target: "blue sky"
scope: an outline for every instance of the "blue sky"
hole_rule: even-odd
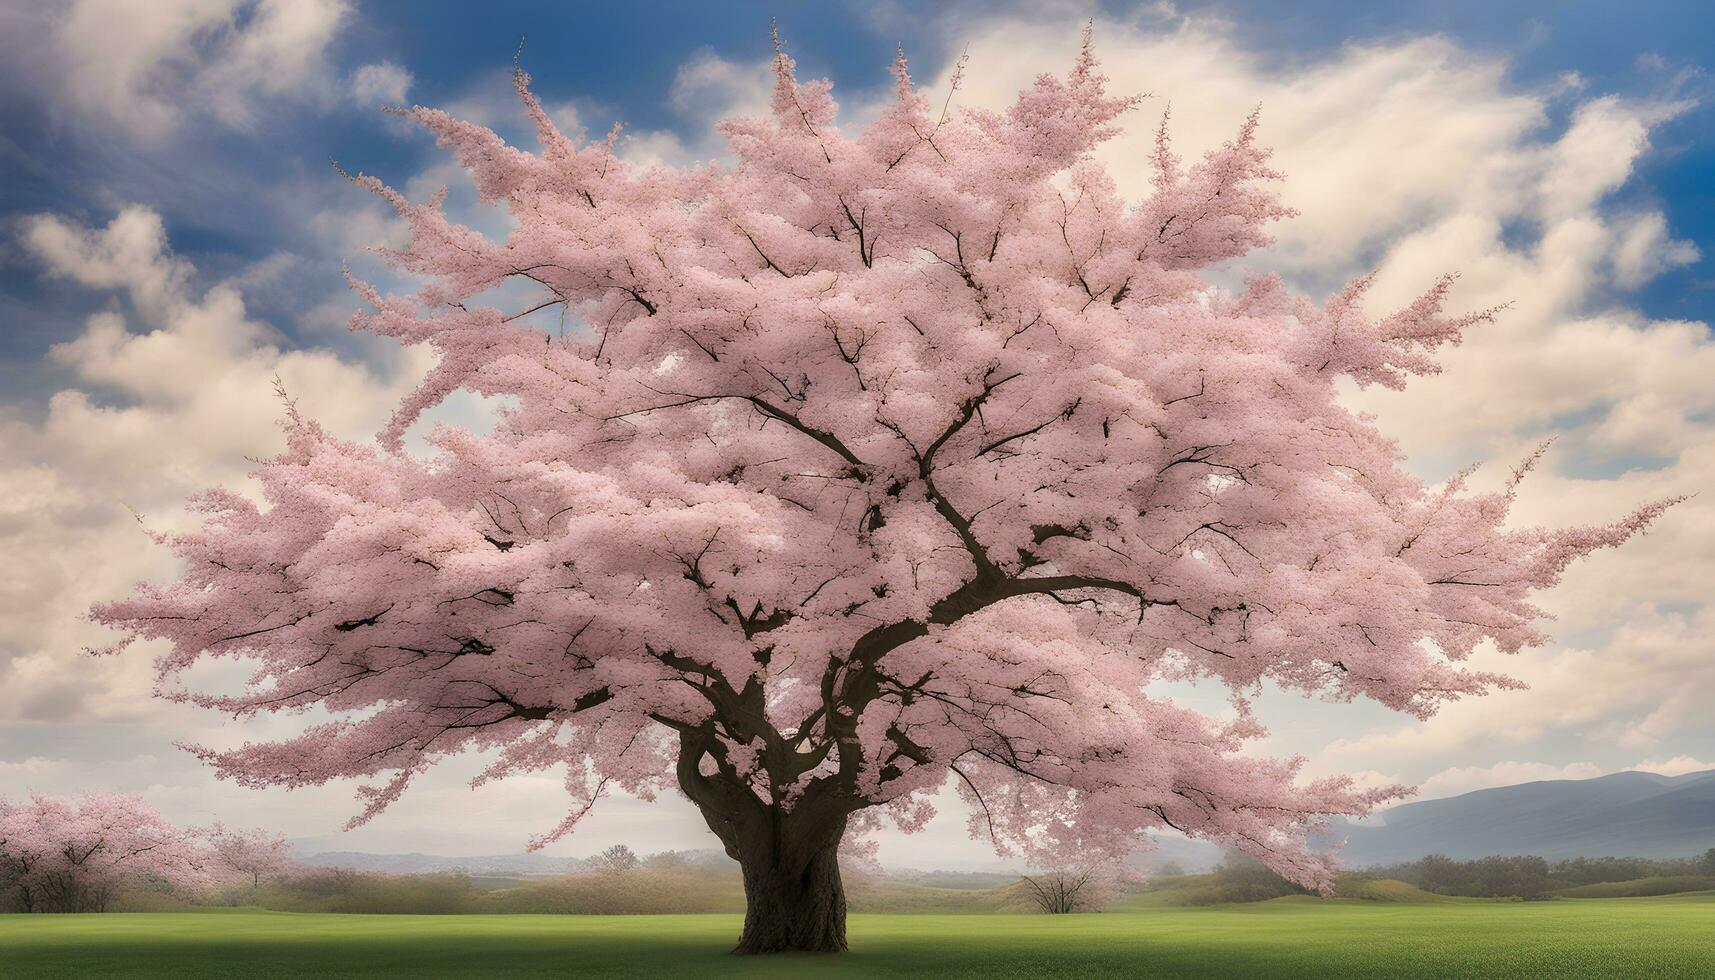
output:
[[[521,37],[527,40],[524,61],[544,98],[577,100],[598,130],[615,119],[634,129],[667,129],[695,138],[708,121],[674,112],[669,95],[676,69],[705,47],[732,61],[755,61],[770,52],[769,22],[776,18],[805,72],[832,76],[845,96],[886,85],[885,66],[901,42],[924,78],[939,74],[959,48],[959,22],[990,4],[925,5],[940,12],[920,22],[907,4],[670,2],[630,5],[488,2],[479,17],[457,3],[374,2],[354,9],[328,44],[330,70],[348,73],[365,64],[390,61],[411,72],[410,101],[438,105],[456,101],[506,68]],[[310,181],[338,194],[329,160],[390,177],[416,172],[437,155],[429,141],[390,128],[372,107],[347,101],[331,109],[277,103],[248,131],[194,123],[177,129],[169,142],[143,149],[104,126],[74,120],[33,86],[11,86],[0,102],[8,180],[0,185],[0,217],[51,211],[96,218],[110,212],[115,198],[151,205],[163,215],[174,249],[213,276],[283,250],[313,252],[288,187]],[[1603,91],[1631,92],[1655,89],[1684,72],[1683,87],[1701,93],[1709,83],[1701,63],[1715,47],[1715,19],[1701,3],[1481,2],[1359,4],[1315,0],[1301,3],[1187,3],[1179,9],[1228,17],[1247,46],[1286,66],[1323,56],[1349,43],[1442,33],[1469,49],[1505,57],[1511,78],[1521,86],[1543,85],[1572,70]],[[1626,192],[1659,200],[1677,233],[1696,241],[1715,239],[1715,106],[1705,104],[1655,131],[1655,150]],[[0,336],[0,377],[10,395],[52,384],[33,370],[48,346],[64,338],[99,299],[42,283],[31,265],[12,256],[1,271],[7,328]],[[1697,262],[1651,282],[1635,299],[1650,315],[1710,319],[1715,299],[1710,270]],[[304,293],[286,290],[252,298],[257,312],[290,332]],[[335,255],[316,255],[322,262],[303,286],[331,290]],[[1103,3],[1099,9],[1121,19],[1135,14],[1136,4]],[[1042,20],[1076,23],[1076,13],[1059,12]]]
[[[840,3],[470,4],[301,0],[76,0],[47,13],[22,0],[0,0],[0,526],[0,547],[23,558],[0,576],[0,779],[51,790],[133,787],[185,815],[217,805],[331,843],[345,789],[283,802],[217,785],[169,746],[177,737],[239,737],[212,720],[149,702],[139,665],[78,658],[76,649],[101,638],[76,619],[89,602],[172,569],[137,533],[124,504],[171,525],[186,491],[243,478],[243,457],[271,447],[269,378],[284,376],[337,428],[365,434],[422,363],[341,327],[353,305],[340,266],[382,276],[363,247],[398,233],[373,198],[343,182],[329,163],[376,174],[417,196],[451,182],[455,215],[497,231],[429,140],[377,109],[389,100],[447,106],[510,133],[518,127],[506,78],[520,37],[535,89],[561,120],[599,137],[615,119],[627,125],[623,153],[669,163],[720,156],[712,119],[757,104],[774,18],[804,75],[828,75],[853,115],[892,84],[884,69],[902,43],[919,82],[943,85],[952,61],[969,46],[972,72],[960,105],[1000,105],[1037,71],[1060,71],[1087,18],[1117,83],[1154,93],[1132,125],[1147,130],[1168,98],[1188,148],[1222,139],[1259,100],[1303,216],[1247,268],[1272,268],[1312,294],[1378,267],[1383,297],[1405,297],[1440,270],[1467,273],[1456,298],[1474,307],[1512,301],[1514,312],[1450,358],[1448,374],[1403,395],[1354,391],[1432,479],[1479,458],[1497,473],[1541,437],[1561,440],[1546,473],[1523,503],[1530,516],[1556,523],[1610,517],[1642,498],[1704,489],[1715,476],[1715,351],[1707,324],[1715,320],[1715,103],[1706,64],[1715,48],[1715,17],[1697,3],[1396,3],[970,4]],[[1314,768],[1417,782],[1436,793],[1531,777],[1589,775],[1643,763],[1679,770],[1715,758],[1715,738],[1699,707],[1715,694],[1715,493],[1671,514],[1660,533],[1575,575],[1554,599],[1556,643],[1512,665],[1535,686],[1421,725],[1372,707],[1269,702],[1273,750],[1306,754]],[[476,801],[448,775],[344,847],[508,850],[552,820],[557,790],[526,783]],[[582,854],[646,825],[669,847],[699,839],[687,810],[614,801],[613,814],[564,846]],[[962,845],[962,820],[942,819],[920,845],[887,844],[909,864]],[[493,831],[450,834],[432,828],[435,807],[466,807]],[[1111,167],[1126,168],[1131,135],[1104,151]],[[481,407],[464,401],[442,416],[474,421]],[[1217,691],[1186,695],[1219,711]]]

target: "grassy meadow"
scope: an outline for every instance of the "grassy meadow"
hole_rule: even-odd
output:
[[[1254,903],[1200,907],[1176,906],[1148,893],[1100,914],[1057,916],[1010,914],[853,914],[848,925],[852,952],[842,956],[739,959],[727,954],[740,928],[733,914],[601,916],[527,915],[392,916],[286,913],[244,909],[128,914],[0,916],[0,977],[95,977],[502,977],[801,977],[1178,977],[1205,976],[1370,978],[1470,976],[1541,977],[1715,977],[1715,892],[1649,897],[1513,902],[1442,898],[1382,884],[1369,897],[1325,900],[1299,896]]]

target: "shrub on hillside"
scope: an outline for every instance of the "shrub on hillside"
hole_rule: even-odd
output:
[[[1263,901],[1288,895],[1307,894],[1306,889],[1277,875],[1255,858],[1242,852],[1229,851],[1216,869],[1209,874],[1176,879],[1174,903],[1195,906]]]
[[[1642,880],[1699,877],[1715,878],[1715,850],[1694,858],[1672,859],[1651,859],[1620,857],[1581,857],[1551,862],[1535,856],[1497,856],[1461,861],[1442,855],[1431,855],[1417,861],[1372,872],[1405,881],[1431,892],[1451,896],[1533,899],[1605,883],[1630,883]]]
[[[478,898],[478,911],[571,914],[665,914],[745,911],[744,893],[737,867],[727,869],[638,867],[618,874],[611,871],[569,875],[485,893]]]
[[[1082,866],[1053,868],[1037,874],[1023,876],[1023,888],[1018,889],[1033,910],[1046,914],[1062,914],[1099,911],[1118,896],[1121,886],[1118,869],[1098,864],[1087,864]]]
[[[1538,856],[1494,856],[1461,862],[1439,855],[1431,855],[1404,870],[1400,878],[1433,893],[1474,897],[1512,897],[1529,899],[1542,897],[1551,887],[1547,862]]]
[[[342,868],[328,868],[280,879],[255,891],[255,904],[276,911],[380,914],[458,914],[472,911],[476,892],[468,875],[461,873],[425,875],[396,875],[357,872]]]

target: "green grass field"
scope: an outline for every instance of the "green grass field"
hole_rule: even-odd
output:
[[[740,924],[733,915],[637,916],[367,916],[234,911],[0,917],[0,975],[8,977],[412,977],[912,976],[959,977],[1223,976],[1266,977],[1715,977],[1715,892],[1661,897],[1538,902],[1320,900],[1298,897],[1253,904],[1195,908],[1144,905],[1091,915],[852,915],[849,930],[852,952],[843,956],[740,959],[726,955]]]

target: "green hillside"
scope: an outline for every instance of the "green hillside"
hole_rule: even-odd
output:
[[[1553,893],[1556,897],[1586,899],[1643,897],[1709,891],[1715,891],[1715,878],[1704,876],[1657,876],[1617,882],[1603,882],[1559,890]]]

